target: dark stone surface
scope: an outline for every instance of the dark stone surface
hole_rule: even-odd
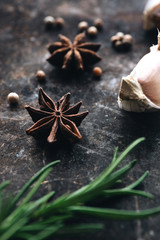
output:
[[[30,177],[46,164],[60,158],[61,163],[55,166],[53,171],[48,178],[48,182],[43,188],[43,193],[55,188],[57,196],[66,192],[70,192],[93,180],[111,161],[114,148],[118,145],[120,151],[138,137],[145,136],[147,140],[142,144],[129,156],[127,161],[135,158],[139,161],[134,169],[124,181],[129,182],[149,170],[150,174],[141,187],[155,195],[154,200],[134,197],[118,199],[112,203],[112,207],[116,207],[128,209],[144,209],[160,205],[160,169],[159,153],[160,149],[160,130],[159,126],[160,118],[160,113],[144,114],[136,114],[123,112],[117,106],[117,95],[121,77],[128,74],[143,55],[149,51],[149,46],[156,42],[156,38],[154,32],[152,37],[144,33],[142,26],[142,13],[146,0],[100,0],[82,0],[78,1],[70,0],[53,0],[40,1],[8,0],[4,1],[0,0],[0,115],[0,157],[1,161],[0,182],[7,180],[12,181],[7,191],[16,193]],[[83,137],[81,141],[71,148],[53,149],[39,143],[33,138],[26,135],[25,130],[33,123],[24,108],[25,103],[38,107],[37,95],[40,85],[55,102],[67,92],[71,91],[71,103],[75,103],[82,99],[83,103],[82,111],[86,109],[91,112],[82,123],[79,129]],[[93,77],[91,68],[81,76],[64,76],[55,68],[49,65],[46,61],[48,54],[46,47],[49,43],[58,39],[57,35],[61,33],[73,39],[77,32],[77,24],[82,20],[87,20],[91,26],[96,17],[102,18],[104,22],[104,28],[93,41],[103,43],[99,53],[104,59],[98,64],[103,70],[103,76],[98,80]],[[146,220],[126,222],[112,221],[103,221],[106,227],[102,232],[85,236],[78,239],[106,239],[155,240],[159,239],[160,231],[159,227],[160,215]],[[111,47],[109,38],[118,31],[131,33],[134,39],[132,51],[126,53],[116,53]],[[65,26],[60,30],[46,31],[43,24],[43,18],[48,15],[59,16],[65,18]],[[16,91],[20,97],[20,105],[15,108],[10,108],[5,100],[10,91]],[[39,84],[34,76],[39,68],[46,72],[47,78],[45,84]]]

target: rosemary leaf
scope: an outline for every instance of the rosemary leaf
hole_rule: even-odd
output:
[[[57,224],[53,226],[52,225],[45,228],[43,230],[41,229],[42,230],[37,233],[39,234],[35,234],[28,238],[28,240],[41,240],[45,239],[50,236],[57,233],[63,226],[63,224]]]
[[[149,193],[143,191],[137,190],[120,189],[119,189],[116,189],[112,190],[107,190],[103,191],[105,197],[106,196],[107,198],[110,197],[121,195],[137,195],[145,197],[152,199],[153,199],[153,195]]]
[[[0,185],[0,191],[2,191],[5,187],[9,185],[10,181],[6,181],[1,184]]]
[[[22,225],[23,227],[27,221],[27,219],[23,217],[21,217],[14,221],[15,222],[11,225],[13,226],[11,226],[4,231],[4,233],[0,234],[0,239],[3,240],[7,240],[11,238],[9,237],[12,237],[17,231],[21,229]]]
[[[133,168],[136,162],[136,160],[131,161],[129,164],[127,164],[123,167],[116,171],[110,175],[105,179],[103,179],[105,180],[101,183],[102,184],[95,188],[101,188],[102,190],[106,188],[108,188],[115,184],[116,181],[120,179],[119,178],[123,177],[125,174]]]
[[[16,238],[20,239],[33,240],[38,240],[45,239],[50,236],[54,234],[60,230],[63,226],[63,224],[58,223],[53,226],[52,225],[48,226],[39,225],[37,222],[37,224],[33,224],[33,227],[29,229],[28,227],[28,232],[26,231],[21,231],[16,234]],[[33,234],[32,232],[33,230]]]
[[[127,186],[126,187],[121,189],[105,190],[104,191],[103,190],[104,196],[109,197],[111,197],[119,195],[137,195],[150,198],[151,199],[153,199],[153,195],[149,193],[147,193],[143,191],[137,190],[133,190],[133,188],[135,188],[137,186],[148,176],[149,172],[150,171],[146,171],[140,178],[131,184]]]
[[[125,189],[132,189],[136,187],[142,182],[143,182],[146,177],[148,176],[149,172],[150,171],[146,171],[140,178],[131,184],[124,188]]]
[[[71,206],[73,207],[69,207],[69,210],[75,214],[77,215],[82,214],[88,216],[86,215],[90,215],[96,217],[118,220],[131,220],[140,219],[155,215],[160,213],[160,206],[158,207],[153,208],[145,210],[138,211],[122,210],[115,209],[101,208],[92,207],[80,206]]]
[[[21,190],[19,193],[20,194],[17,194],[13,200],[10,205],[10,208],[13,208],[16,204],[22,197],[25,193],[36,180],[49,168],[56,164],[60,162],[59,160],[52,162],[44,167],[31,178],[25,185]]]
[[[44,173],[43,173],[39,179],[36,184],[26,197],[22,203],[4,220],[0,226],[0,233],[1,233],[10,229],[12,229],[12,228],[17,221],[19,221],[19,219],[25,219],[24,223],[25,222],[27,222],[29,217],[27,216],[31,215],[33,210],[38,206],[48,199],[48,195],[45,196],[41,198],[34,202],[30,202],[29,204],[26,204],[27,202],[33,195],[36,191],[38,187],[39,187],[41,183],[46,177],[49,173],[51,169],[49,168],[50,169],[46,169]],[[53,194],[52,192],[50,195]]]
[[[118,147],[116,147],[114,151],[113,160],[112,158],[112,163],[114,163],[117,157]]]
[[[38,189],[43,181],[48,175],[51,171],[53,169],[51,168],[47,168],[45,171],[40,177],[35,185],[28,194],[23,200],[22,204],[21,202],[22,205],[26,203],[31,199]]]
[[[92,187],[99,186],[107,176],[109,176],[123,160],[130,152],[130,151],[134,149],[133,148],[141,142],[145,140],[145,138],[140,138],[136,140],[127,147],[119,156],[119,157],[112,162],[111,163],[108,168],[93,181],[90,185]]]
[[[68,226],[61,229],[61,230],[56,234],[61,236],[63,235],[65,236],[69,234],[69,235],[76,234],[81,234],[95,231],[100,230],[102,230],[104,226],[103,224],[92,224],[84,223],[86,224],[82,224],[68,225]]]

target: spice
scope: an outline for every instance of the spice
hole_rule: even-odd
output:
[[[99,67],[94,67],[93,70],[93,75],[96,77],[100,77],[102,74],[102,69]]]
[[[58,28],[62,28],[64,24],[64,19],[61,17],[57,17],[55,20],[56,27]]]
[[[44,23],[46,27],[46,28],[50,28],[54,27],[55,23],[55,18],[51,16],[46,16],[44,19]]]
[[[12,92],[8,94],[7,99],[8,103],[11,105],[17,105],[19,102],[19,95],[16,93],[14,92]]]
[[[119,107],[127,111],[139,112],[150,111],[155,111],[160,110],[160,83],[159,79],[160,61],[160,37],[158,34],[158,45],[152,46],[149,53],[143,56],[143,57],[138,63],[131,73],[127,76],[122,78],[121,83],[118,100]]]
[[[79,31],[83,32],[81,31],[86,31],[88,28],[88,22],[84,21],[81,21],[78,25],[78,26]]]
[[[41,82],[42,82],[46,79],[46,75],[44,71],[40,70],[38,70],[36,74],[37,80]]]
[[[94,26],[90,26],[92,27],[89,27],[87,31],[89,36],[94,37],[97,35],[98,31],[96,27]]]
[[[116,35],[112,36],[110,40],[112,44],[113,48],[114,48],[118,51],[126,51],[130,50],[130,49],[132,45],[132,36],[129,34],[125,34],[121,32],[118,32]]]
[[[153,28],[158,28],[159,30],[160,26],[160,0],[148,0],[144,9],[143,14],[143,24],[144,30],[148,30],[147,31],[152,29]]]
[[[88,115],[88,111],[83,112],[78,114],[82,102],[77,102],[74,106],[70,106],[70,93],[65,94],[57,103],[57,105],[53,102],[51,98],[46,94],[41,87],[39,90],[39,98],[40,110],[29,106],[24,106],[27,110],[35,124],[26,130],[27,134],[37,137],[46,137],[49,143],[53,143],[58,142],[62,140],[66,140],[71,143],[73,143],[81,139],[82,137],[77,127],[81,124],[82,120]]]
[[[77,35],[72,43],[69,38],[66,37],[62,35],[59,35],[60,41],[61,42],[55,42],[49,45],[48,49],[51,54],[51,56],[46,60],[51,64],[57,66],[63,69],[64,70],[72,70],[74,69],[83,71],[84,69],[85,68],[98,62],[101,60],[101,57],[96,54],[95,52],[97,52],[101,45],[102,44],[87,42],[85,40],[85,34],[84,32]]]
[[[101,30],[103,26],[103,22],[101,18],[96,18],[94,21],[94,23],[95,27],[99,30]]]

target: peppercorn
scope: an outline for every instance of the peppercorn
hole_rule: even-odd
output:
[[[116,49],[118,51],[127,51],[131,49],[132,45],[132,36],[129,34],[125,34],[121,32],[117,32],[117,34],[111,37],[110,42],[111,40],[112,46],[112,47]]]
[[[49,29],[53,28],[55,24],[55,18],[51,16],[46,16],[44,19],[44,23],[46,28]]]
[[[132,36],[129,34],[125,34],[124,37],[124,41],[127,42],[131,43],[132,41]]]
[[[11,105],[17,105],[19,102],[19,95],[16,93],[14,92],[12,92],[8,94],[7,99],[8,103]]]
[[[78,28],[80,32],[85,31],[88,29],[88,22],[84,21],[81,21],[80,23],[79,21]]]
[[[89,36],[94,37],[97,35],[98,31],[96,27],[94,26],[92,26],[88,28],[88,32],[87,30]]]
[[[102,69],[99,67],[94,67],[93,70],[93,75],[96,77],[100,77],[102,74]]]
[[[64,19],[61,17],[57,17],[55,20],[56,27],[58,28],[62,28],[64,24]]]
[[[95,27],[99,30],[101,30],[103,26],[103,22],[102,19],[98,18],[97,17],[94,21],[94,23]]]
[[[41,82],[42,82],[46,79],[46,75],[44,71],[40,70],[38,70],[36,74],[37,80]]]

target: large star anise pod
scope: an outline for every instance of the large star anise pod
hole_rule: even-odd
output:
[[[49,143],[53,143],[62,140],[67,140],[71,143],[73,143],[81,139],[82,137],[77,127],[79,126],[88,113],[88,111],[82,112],[83,113],[78,113],[81,105],[82,103],[81,101],[76,104],[72,106],[70,106],[70,93],[65,94],[57,103],[57,105],[53,102],[51,98],[46,94],[42,88],[40,88],[39,91],[39,98],[40,110],[29,106],[25,106],[25,107],[30,115],[35,124],[30,127],[30,128],[26,130],[27,134],[37,137],[46,137]]]
[[[65,36],[59,34],[60,42],[53,42],[53,43],[49,45],[48,49],[51,54],[51,56],[46,60],[51,64],[60,67],[63,69],[69,69],[74,70],[74,69],[83,71],[84,69],[85,68],[98,62],[101,60],[101,57],[96,54],[95,52],[97,52],[101,45],[102,44],[87,42],[85,40],[85,33],[79,33],[75,38],[72,44],[71,40]]]

